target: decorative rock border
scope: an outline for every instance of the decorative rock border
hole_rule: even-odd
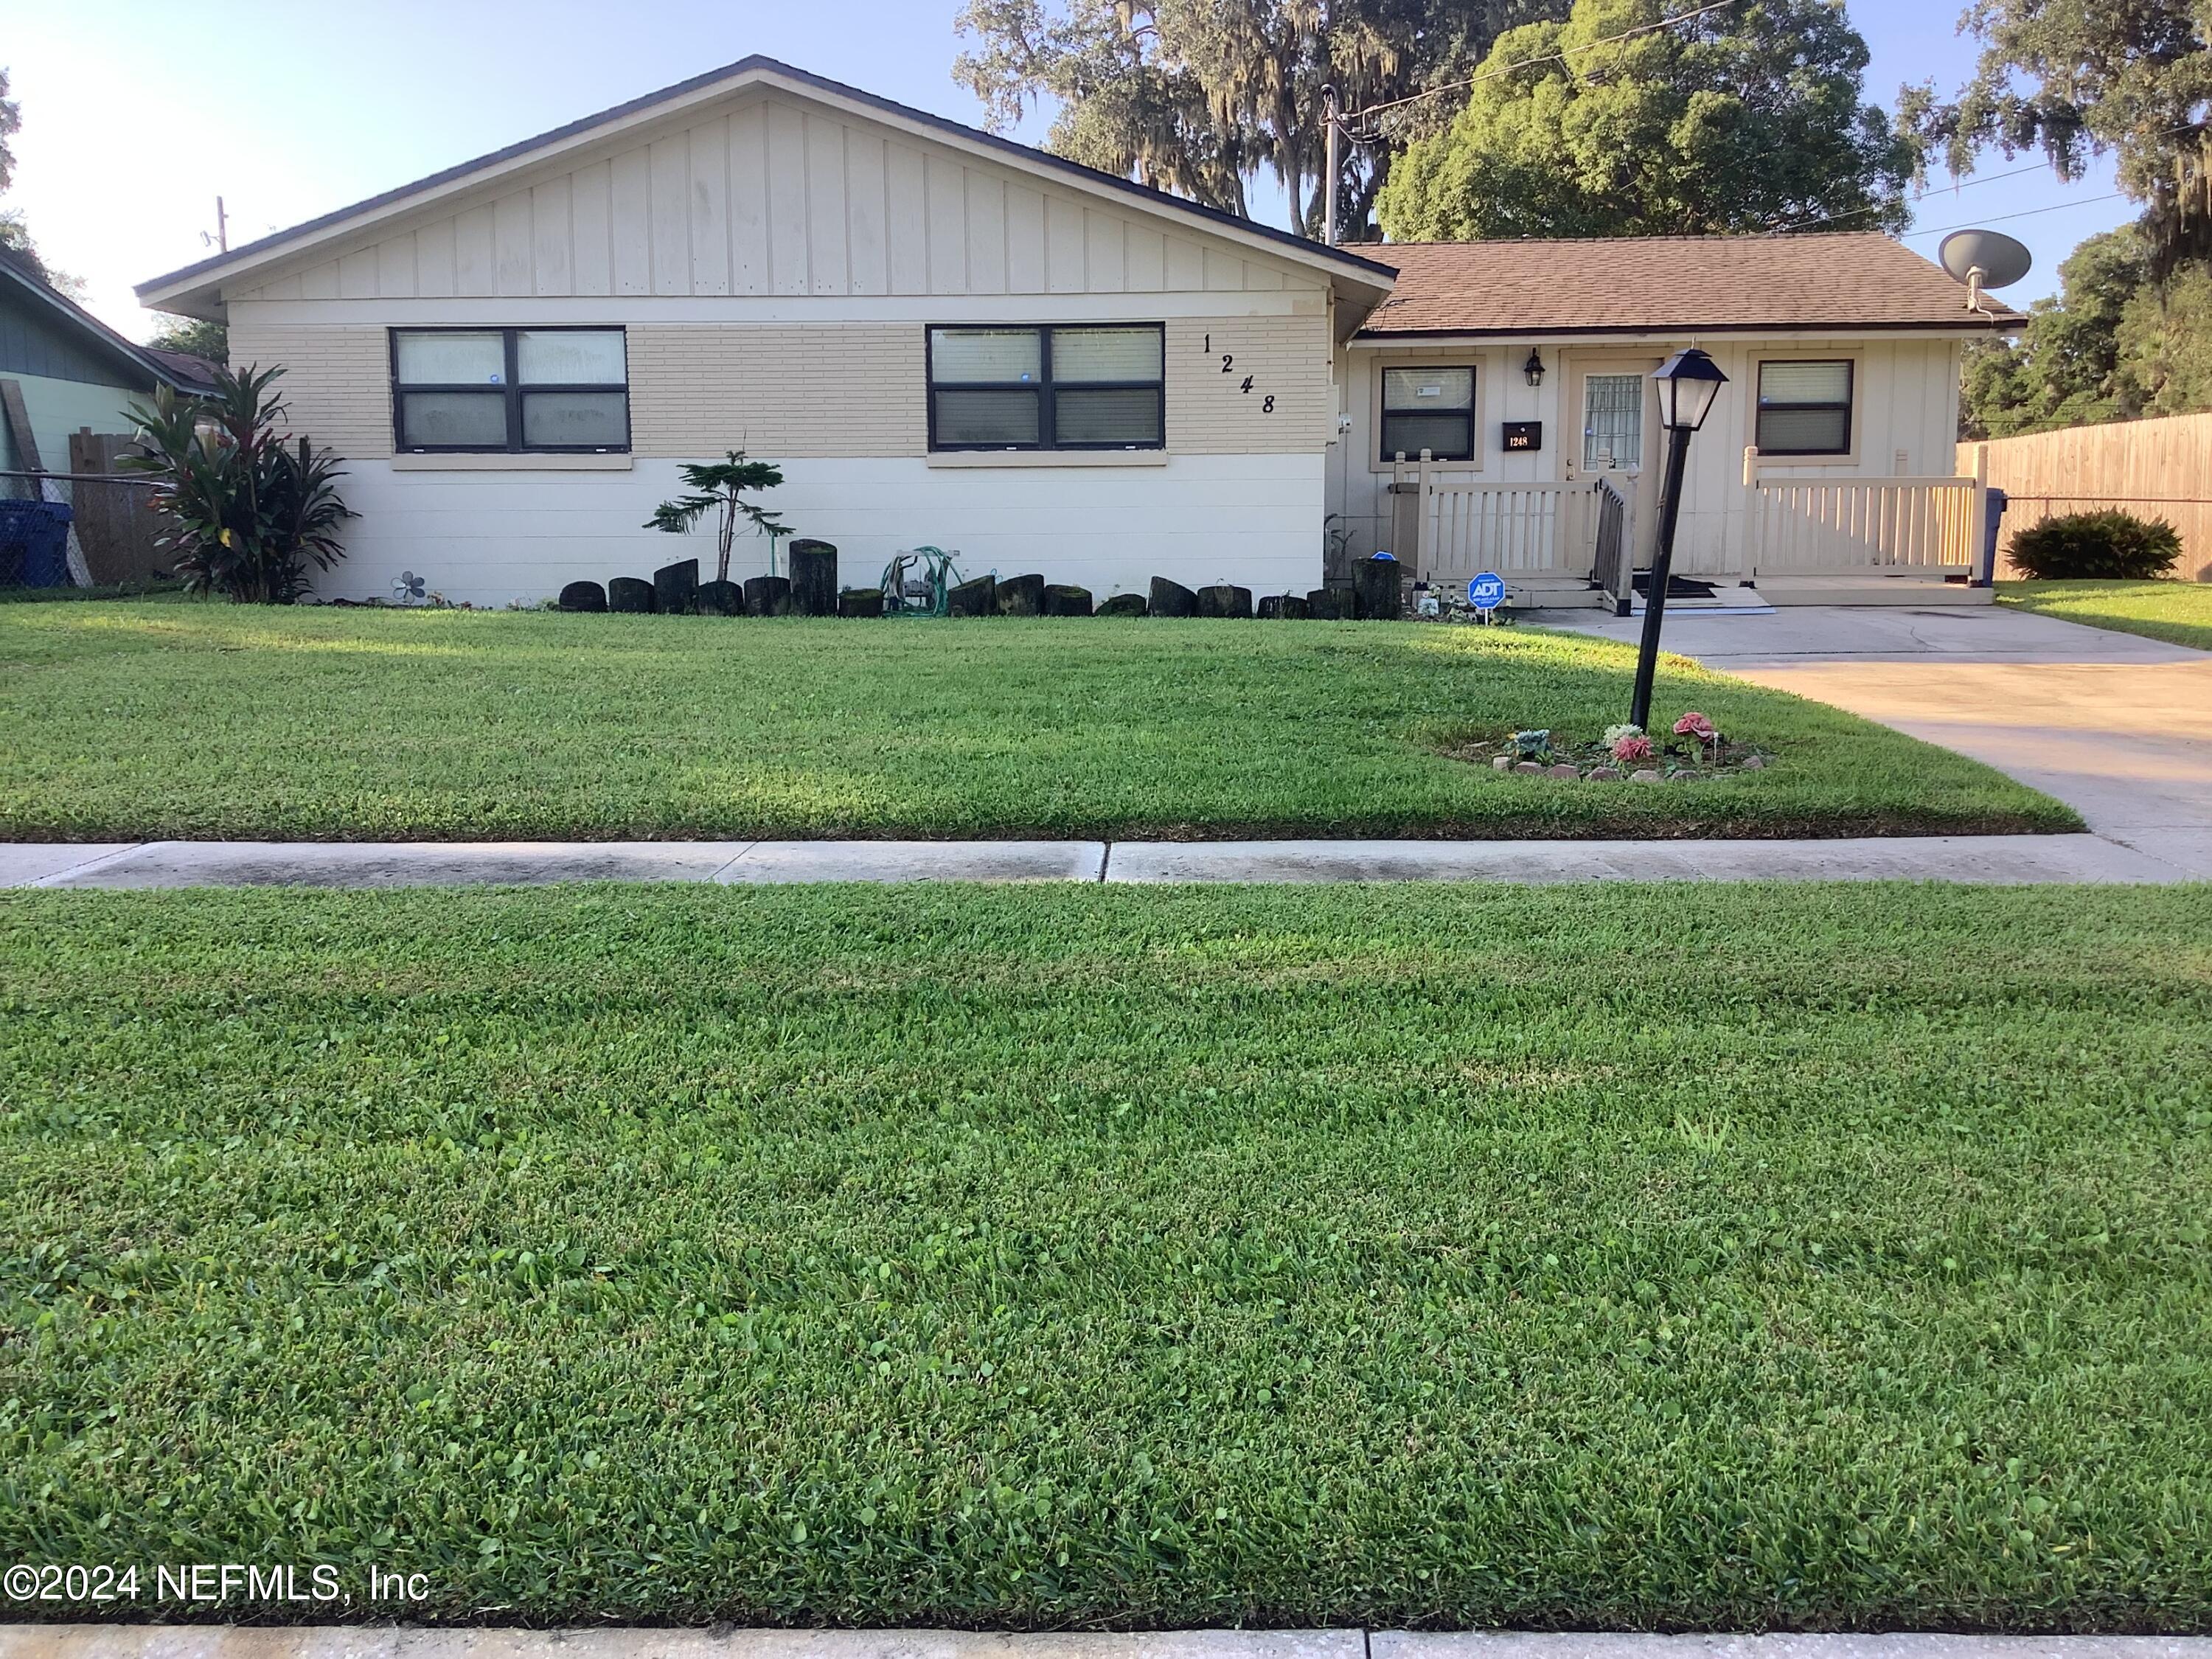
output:
[[[1388,561],[1370,561],[1378,568],[1362,572],[1358,585],[1261,595],[1237,584],[1216,583],[1195,590],[1166,577],[1151,578],[1148,593],[1115,593],[1100,600],[1079,584],[1048,583],[1036,572],[1004,577],[988,574],[954,585],[945,592],[945,614],[951,617],[1146,617],[1316,621],[1408,619],[1399,599],[1400,571]],[[628,576],[566,583],[554,607],[570,613],[693,614],[727,617],[829,616],[851,619],[896,614],[890,597],[877,588],[837,588],[837,549],[830,543],[800,538],[789,544],[790,576],[757,575],[742,581],[699,580],[698,560],[687,558],[658,568],[650,580]]]
[[[1569,781],[1648,784],[1690,781],[1761,773],[1773,766],[1773,757],[1748,744],[1722,740],[1716,762],[1713,746],[1670,739],[1654,754],[1653,763],[1632,769],[1615,759],[1601,742],[1565,746],[1548,750],[1549,760],[1519,757],[1510,738],[1502,743],[1475,743],[1439,750],[1449,757],[1474,763],[1486,762],[1497,773]]]

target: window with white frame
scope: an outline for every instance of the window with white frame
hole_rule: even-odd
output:
[[[1379,460],[1389,463],[1400,454],[1416,459],[1425,448],[1434,459],[1467,461],[1474,459],[1474,369],[1471,367],[1383,369]]]
[[[392,398],[396,447],[403,453],[621,453],[629,446],[625,336],[622,328],[460,328],[392,330]]]
[[[1761,455],[1844,455],[1850,452],[1854,364],[1850,359],[1808,361],[1762,361],[1759,368],[1757,418],[1754,441]]]
[[[1164,443],[1164,327],[1161,324],[1069,326],[931,327],[928,331],[929,447],[934,451],[1159,449]]]

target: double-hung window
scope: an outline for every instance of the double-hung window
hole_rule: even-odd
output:
[[[629,447],[625,338],[619,327],[395,329],[391,334],[395,441],[402,453],[620,453]]]
[[[1828,361],[1764,361],[1759,363],[1755,445],[1763,455],[1849,455],[1850,449],[1854,363],[1849,359]]]
[[[1470,367],[1383,369],[1380,461],[1389,462],[1401,453],[1412,459],[1426,448],[1436,460],[1467,461],[1474,459],[1474,369]]]
[[[933,327],[928,330],[929,445],[933,450],[1103,450],[1162,448],[1164,442],[1164,327],[1158,324],[1133,325]]]

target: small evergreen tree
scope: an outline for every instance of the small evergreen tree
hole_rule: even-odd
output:
[[[705,514],[719,509],[716,580],[726,581],[736,528],[741,517],[770,539],[772,550],[776,538],[791,533],[791,529],[761,505],[743,499],[744,492],[765,490],[782,484],[785,477],[775,464],[750,459],[742,449],[727,452],[723,463],[686,464],[679,469],[684,482],[692,493],[659,504],[645,526],[670,533],[688,533]]]

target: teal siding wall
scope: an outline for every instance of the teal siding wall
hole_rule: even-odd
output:
[[[131,401],[151,394],[153,379],[96,341],[88,341],[32,301],[7,288],[0,288],[0,377],[18,380],[45,468],[58,471],[68,469],[68,435],[86,425],[99,432],[126,432],[131,428],[125,410]],[[21,469],[24,464],[10,435],[0,431],[0,469]]]

